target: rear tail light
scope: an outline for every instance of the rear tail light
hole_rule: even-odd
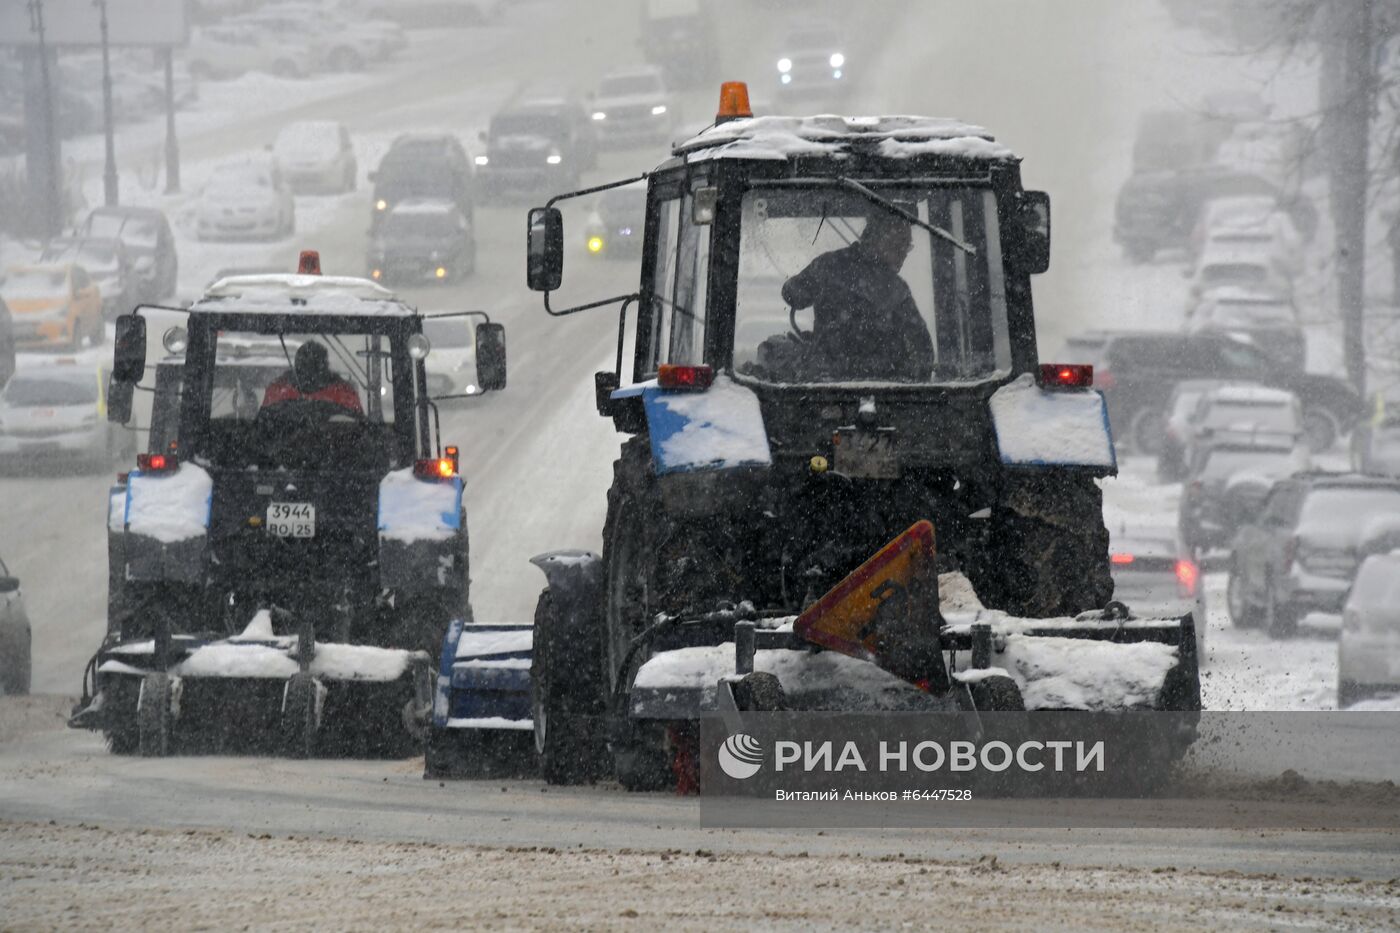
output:
[[[659,387],[669,389],[680,389],[703,390],[708,388],[712,385],[714,377],[713,369],[706,365],[691,366],[685,365],[662,364],[658,367],[657,380]]]
[[[1135,559],[1134,555],[1130,553],[1113,553],[1110,558],[1112,565],[1129,565],[1133,563]]]
[[[441,458],[421,459],[415,461],[413,469],[414,476],[420,479],[433,480],[438,480],[450,478],[456,475],[457,470],[455,461],[447,456]]]
[[[1178,559],[1175,564],[1174,570],[1182,597],[1196,597],[1199,582],[1199,569],[1196,563],[1187,559]]]
[[[1039,384],[1045,388],[1088,388],[1093,386],[1094,382],[1093,366],[1089,364],[1066,364],[1051,363],[1040,365]]]
[[[459,472],[460,463],[459,454],[459,448],[454,445],[449,445],[445,447],[444,454],[445,458],[450,460],[452,464],[454,474]]]
[[[137,460],[138,468],[142,473],[157,473],[174,471],[178,465],[178,459],[174,454],[151,453],[138,454]]]

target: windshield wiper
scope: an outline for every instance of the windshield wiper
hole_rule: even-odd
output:
[[[951,233],[921,219],[881,196],[867,187],[849,178],[843,176],[835,179],[841,186],[855,192],[883,209],[900,217],[909,223],[925,230],[970,255],[976,255],[978,251],[975,247],[960,239]]]

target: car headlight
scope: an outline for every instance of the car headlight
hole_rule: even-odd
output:
[[[388,206],[387,200],[381,198],[376,201],[375,206],[376,210],[381,212],[386,210]]]
[[[590,253],[600,253],[604,246],[604,241],[602,237],[596,235],[588,238],[587,243],[587,248]]]
[[[485,155],[479,155],[474,158],[475,165],[480,166],[486,166],[489,162],[489,157]]]
[[[562,161],[561,155],[557,153],[553,153],[548,156],[546,160],[547,164],[552,165],[559,165]]]
[[[666,105],[656,105],[651,108],[651,114],[654,116],[664,115],[667,111]]]
[[[792,61],[788,58],[782,58],[777,63],[777,70],[782,74],[786,74],[790,72],[792,68]]]
[[[605,120],[607,116],[606,112],[602,111],[594,111],[591,116],[592,120],[597,121],[601,121]]]
[[[829,59],[829,64],[831,68],[838,69],[843,67],[845,61],[844,54],[837,52],[831,55]]]

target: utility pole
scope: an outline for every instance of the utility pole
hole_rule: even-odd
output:
[[[165,151],[167,184],[165,194],[174,194],[180,192],[180,171],[179,152],[175,122],[175,99],[173,65],[173,47],[167,45],[163,51],[166,100],[166,130]]]
[[[49,52],[46,40],[43,0],[28,0],[27,7],[30,17],[31,30],[37,36],[37,51],[29,48],[26,55],[26,121],[29,128],[26,158],[26,172],[31,188],[38,196],[37,211],[38,231],[45,239],[57,235],[61,230],[63,219],[62,199],[59,175],[59,145],[57,136],[53,89],[49,67]],[[33,79],[37,71],[37,88]]]
[[[104,203],[108,206],[116,206],[119,202],[118,178],[115,159],[114,125],[111,81],[107,0],[94,0],[94,5],[99,9],[103,75],[103,95],[105,150],[104,179]]]

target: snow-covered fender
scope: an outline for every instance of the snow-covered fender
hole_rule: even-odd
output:
[[[158,472],[131,471],[125,488],[121,524],[124,530],[121,547],[126,579],[134,581],[202,582],[214,480],[207,471],[194,463],[180,463],[174,470]],[[115,490],[109,500],[109,532],[115,529]]]
[[[995,391],[988,402],[1001,461],[1007,467],[1074,467],[1101,475],[1117,474],[1116,457],[1107,410],[1102,394],[1094,389],[1046,389],[1037,385],[1030,374],[1024,374]]]
[[[709,388],[701,390],[663,389],[653,380],[616,390],[610,395],[615,400],[641,396],[655,469],[658,476],[693,473],[712,473],[772,466],[771,454],[759,401],[755,393],[721,373]]]
[[[415,478],[411,467],[388,473],[380,483],[377,522],[380,558],[379,565],[381,587],[404,592],[422,592],[458,586],[465,590],[469,572],[467,535],[462,508],[463,481],[460,476],[426,479]]]

